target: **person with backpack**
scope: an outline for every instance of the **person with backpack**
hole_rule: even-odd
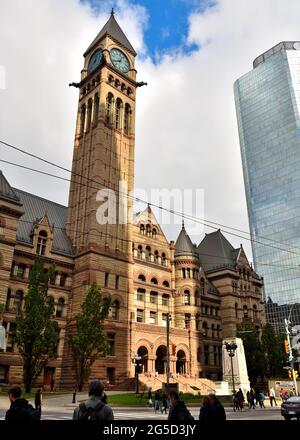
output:
[[[190,421],[194,420],[194,418],[189,411],[186,406],[184,402],[184,401],[179,400],[179,396],[177,392],[175,391],[170,391],[169,394],[170,408],[168,418],[169,421],[175,421],[173,422],[184,421]]]
[[[265,398],[265,396],[263,392],[264,391],[260,391],[258,395],[258,398],[259,404],[261,408],[265,408],[264,402]]]
[[[20,387],[14,384],[8,391],[8,396],[11,403],[10,407],[6,413],[5,418],[6,421],[23,421],[40,420],[40,411],[35,409],[27,400],[21,397],[22,391]]]
[[[147,406],[152,407],[153,402],[152,397],[152,388],[150,387],[148,391],[148,397]]]
[[[74,411],[73,416],[73,420],[114,420],[113,410],[107,405],[101,401],[104,389],[104,385],[98,380],[92,380],[89,385],[89,389],[88,393],[89,397],[85,402],[80,404]]]

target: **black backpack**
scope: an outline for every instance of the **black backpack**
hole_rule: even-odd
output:
[[[190,421],[194,420],[194,418],[190,412],[186,407],[187,406],[184,406],[180,409],[178,419],[181,421]]]
[[[28,404],[28,405],[20,410],[21,419],[24,420],[40,420],[41,418],[41,413],[39,409],[35,409],[31,404]]]
[[[78,419],[81,420],[101,420],[100,416],[99,418],[99,413],[101,410],[105,405],[103,402],[99,402],[94,408],[91,407],[87,408],[84,402],[79,405],[79,410]]]

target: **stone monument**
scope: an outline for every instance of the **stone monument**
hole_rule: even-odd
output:
[[[248,376],[245,354],[242,339],[236,337],[223,340],[222,357],[223,377],[223,381],[228,382],[229,386],[230,394],[233,390],[232,369],[233,366],[233,372],[235,389],[236,391],[241,387],[246,399],[246,393],[250,388],[250,384]],[[227,350],[225,346],[226,343],[232,344],[236,344],[237,347],[232,358],[232,365],[231,363],[231,359]]]

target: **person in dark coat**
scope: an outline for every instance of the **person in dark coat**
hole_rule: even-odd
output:
[[[38,414],[34,409],[31,404],[29,404],[28,400],[20,397],[22,392],[20,386],[14,385],[9,389],[8,394],[9,399],[11,403],[9,410],[6,412],[5,419],[7,421],[20,421],[39,420],[40,416]]]
[[[169,422],[170,421],[178,422],[180,420],[179,418],[181,410],[186,408],[185,402],[180,400],[179,401],[179,396],[177,392],[175,391],[170,391],[169,396],[170,404],[170,408],[168,418]]]
[[[249,409],[253,408],[254,410],[255,408],[255,399],[254,390],[252,389],[250,390],[249,399]]]
[[[147,406],[153,407],[152,406],[153,402],[152,397],[152,388],[150,387],[148,391],[148,397]]]
[[[211,400],[209,396],[204,396],[202,406],[201,405],[199,416],[199,420],[205,422],[212,422],[214,421],[214,417],[215,415]]]
[[[244,401],[245,400],[244,397],[243,393],[241,389],[240,387],[236,395],[238,406],[241,411],[243,409]]]
[[[34,399],[35,405],[35,409],[36,407],[37,411],[38,409],[41,415],[42,398],[41,393],[41,389],[38,389],[35,394],[35,401]]]
[[[223,406],[215,394],[210,394],[209,396],[213,410],[214,410],[214,416],[213,416],[215,421],[218,422],[218,421],[222,422],[226,420],[226,415],[225,410]]]

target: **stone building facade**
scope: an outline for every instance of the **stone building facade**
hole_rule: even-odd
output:
[[[12,187],[0,172],[0,303],[4,304],[3,324],[6,329],[6,349],[0,352],[0,383],[22,382],[22,362],[13,341],[16,314],[21,307],[27,290],[29,271],[37,256],[42,259],[46,268],[55,262],[57,272],[55,282],[48,288],[55,301],[55,316],[59,326],[57,358],[49,362],[39,381],[47,388],[54,383],[56,388],[72,389],[74,385],[72,362],[66,333],[74,331],[74,317],[79,311],[86,291],[94,280],[98,283],[105,297],[111,296],[112,305],[105,323],[110,349],[107,356],[96,361],[93,368],[92,375],[119,387],[125,386],[135,375],[133,359],[137,354],[140,358],[140,379],[147,385],[164,380],[166,369],[166,324],[170,318],[170,366],[171,378],[202,379],[222,380],[222,339],[235,336],[237,322],[252,320],[259,330],[264,322],[263,281],[253,270],[242,247],[235,250],[219,230],[205,236],[197,248],[191,241],[183,225],[175,244],[167,240],[150,207],[138,214],[130,221],[129,215],[132,211],[132,199],[126,196],[134,187],[135,107],[137,86],[143,85],[136,81],[135,59],[136,53],[112,14],[110,18],[86,52],[80,83],[74,85],[79,88],[79,100],[68,208]],[[113,189],[115,198],[121,202],[114,205],[111,222],[104,222],[101,208]]]

